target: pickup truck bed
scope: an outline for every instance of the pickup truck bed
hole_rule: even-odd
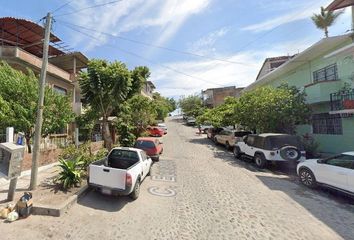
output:
[[[150,170],[152,160],[146,157],[146,154],[142,150],[133,148],[113,148],[106,158],[92,163],[89,167],[89,175],[88,182],[89,186],[99,189],[103,194],[126,195],[132,194],[136,200],[136,188],[139,188],[141,181],[146,177]]]

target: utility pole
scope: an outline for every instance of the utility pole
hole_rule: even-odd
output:
[[[34,143],[32,159],[31,177],[30,186],[30,190],[36,189],[37,185],[38,166],[39,158],[39,151],[41,139],[41,132],[42,128],[43,116],[45,84],[46,75],[47,71],[48,59],[48,52],[50,36],[51,28],[51,24],[52,18],[51,13],[48,13],[46,17],[45,28],[45,33],[43,47],[42,67],[41,69],[39,85],[39,96],[37,110],[36,124],[35,127]]]

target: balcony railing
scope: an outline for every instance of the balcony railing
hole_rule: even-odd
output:
[[[354,89],[352,89],[350,90],[342,91],[330,94],[331,107],[331,111],[337,111],[350,112],[354,112]]]

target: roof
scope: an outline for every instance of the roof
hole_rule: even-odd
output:
[[[349,151],[351,152],[343,152],[342,154],[354,156],[354,151]]]
[[[41,26],[31,21],[24,19],[9,17],[0,18],[0,40],[1,44],[9,46],[17,46],[38,57],[42,57],[43,46],[42,41],[44,33],[44,28]],[[65,54],[62,50],[50,45],[49,48],[49,56],[53,56]],[[51,33],[50,38],[51,43],[57,44],[62,41],[58,37]]]
[[[87,65],[89,61],[89,59],[84,55],[80,52],[74,52],[68,54],[57,56],[49,58],[49,62],[57,66],[66,71],[72,72],[74,67],[73,62],[75,57],[76,61],[76,69],[79,70],[85,68],[87,68]]]
[[[335,10],[344,8],[349,6],[353,6],[354,4],[354,0],[334,0],[325,10],[329,11],[333,11]]]
[[[278,136],[290,136],[287,134],[273,133],[265,133],[257,135],[263,137]]]
[[[310,61],[320,56],[325,54],[332,49],[339,45],[344,43],[349,40],[351,40],[351,33],[349,34],[343,35],[325,38],[322,39],[294,57],[279,67],[265,75],[260,78],[245,88],[243,91],[250,91],[256,87],[261,86],[270,81],[275,79],[288,72],[294,70],[305,63]]]
[[[329,54],[324,56],[324,58],[328,58],[336,56],[350,52],[354,52],[354,43],[350,44],[342,48],[336,50]]]
[[[265,60],[263,63],[263,64],[257,75],[256,79],[259,79],[259,77],[265,65],[268,61],[279,61],[283,60],[284,62],[290,59],[296,55],[292,55],[294,56],[282,56],[267,58]]]
[[[203,92],[208,91],[223,90],[231,89],[229,90],[233,89],[237,89],[236,88],[235,86],[229,86],[227,87],[213,88],[209,88],[203,91]]]
[[[147,81],[147,84],[151,86],[151,87],[155,89],[156,88],[154,84],[150,81]]]

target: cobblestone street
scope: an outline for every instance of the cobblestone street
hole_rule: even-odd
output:
[[[250,163],[234,159],[231,152],[227,152],[224,148],[216,146],[203,135],[198,135],[195,128],[184,126],[180,119],[167,120],[168,134],[163,138],[164,152],[158,163],[154,164],[151,175],[142,183],[140,196],[135,202],[126,197],[105,196],[97,192],[89,192],[61,218],[34,216],[9,224],[0,222],[0,240],[15,239],[172,239],[312,239],[354,239],[354,200],[339,198],[322,190],[311,190],[299,185],[293,173],[289,176],[277,171],[259,171]]]

